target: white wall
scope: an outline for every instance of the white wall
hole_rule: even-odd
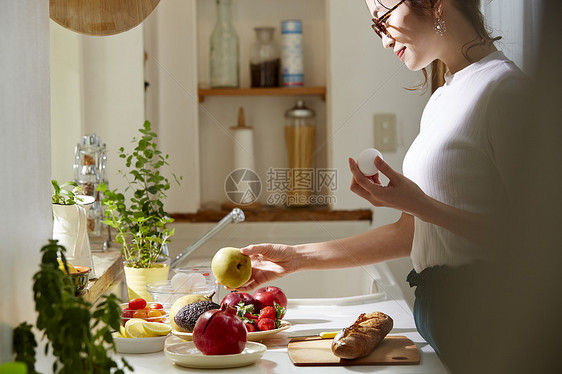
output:
[[[74,161],[74,147],[84,133],[83,80],[82,39],[80,34],[68,30],[51,20],[50,25],[51,95],[51,117],[52,129],[51,133],[52,155],[52,177],[62,183],[74,179],[72,166]]]
[[[500,36],[503,38],[496,43],[497,47],[501,50],[522,69],[529,74],[534,73],[534,63],[537,57],[539,51],[540,23],[542,1],[537,0],[533,1],[527,0],[504,0],[502,1],[486,1],[482,3],[482,9],[489,27],[492,31],[493,36]]]
[[[51,70],[52,91],[52,154],[53,168],[52,177],[62,183],[73,179],[74,148],[84,135],[96,133],[107,146],[108,160],[107,170],[110,187],[122,189],[127,185],[117,171],[125,165],[118,157],[118,149],[122,146],[130,150],[130,139],[138,134],[137,129],[141,127],[145,119],[144,108],[144,79],[142,26],[138,26],[126,32],[111,36],[97,37],[78,34],[50,21],[51,42],[51,59],[53,66]]]
[[[2,10],[0,14],[0,44],[2,48],[0,55],[0,69],[2,76],[0,88],[0,111],[3,120],[0,129],[0,172],[2,179],[0,186],[0,230],[2,241],[0,248],[0,363],[11,360],[11,330],[22,321],[33,322],[35,318],[32,290],[32,277],[38,268],[40,247],[46,243],[51,234],[50,175],[51,171],[49,63],[49,38],[48,3],[30,0],[2,1]]]
[[[158,142],[161,150],[170,155],[170,171],[184,178],[180,187],[174,185],[169,192],[165,207],[170,212],[194,212],[199,209],[200,195],[199,142],[196,57],[197,48],[196,27],[196,12],[195,1],[175,0],[162,1],[143,24],[145,42],[144,47],[147,53],[146,70],[146,79],[150,85],[147,92],[147,119],[153,123],[159,134]]]

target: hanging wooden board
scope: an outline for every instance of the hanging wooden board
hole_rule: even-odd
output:
[[[403,336],[387,336],[368,356],[353,360],[340,359],[332,353],[331,346],[333,339],[305,338],[298,338],[292,339],[288,346],[288,352],[292,361],[295,366],[344,366],[367,365],[416,365],[420,363],[420,355],[416,345],[409,339]]]
[[[50,0],[50,18],[62,26],[73,31],[87,35],[104,36],[117,34],[131,29],[135,27],[148,17],[158,4],[160,0]]]

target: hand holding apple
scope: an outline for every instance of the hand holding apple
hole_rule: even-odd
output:
[[[250,279],[252,272],[251,261],[249,256],[242,254],[239,248],[229,247],[225,247],[217,251],[213,258],[211,265],[212,271],[217,281],[227,287],[233,289],[235,289],[245,284]]]

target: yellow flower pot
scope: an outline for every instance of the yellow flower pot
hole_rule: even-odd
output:
[[[151,296],[146,289],[146,285],[151,282],[162,281],[167,281],[168,277],[169,267],[164,264],[155,264],[150,268],[134,268],[126,266],[124,268],[125,276],[128,292],[129,300],[140,297],[148,301],[153,301]]]

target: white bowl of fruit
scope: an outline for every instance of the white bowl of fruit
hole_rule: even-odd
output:
[[[168,313],[164,310],[164,306],[159,303],[148,303],[142,298],[132,299],[129,303],[121,304],[121,315],[122,323],[119,331],[113,332],[113,339],[115,343],[117,352],[122,353],[149,353],[162,351],[167,337],[171,334],[172,328],[168,323]]]

